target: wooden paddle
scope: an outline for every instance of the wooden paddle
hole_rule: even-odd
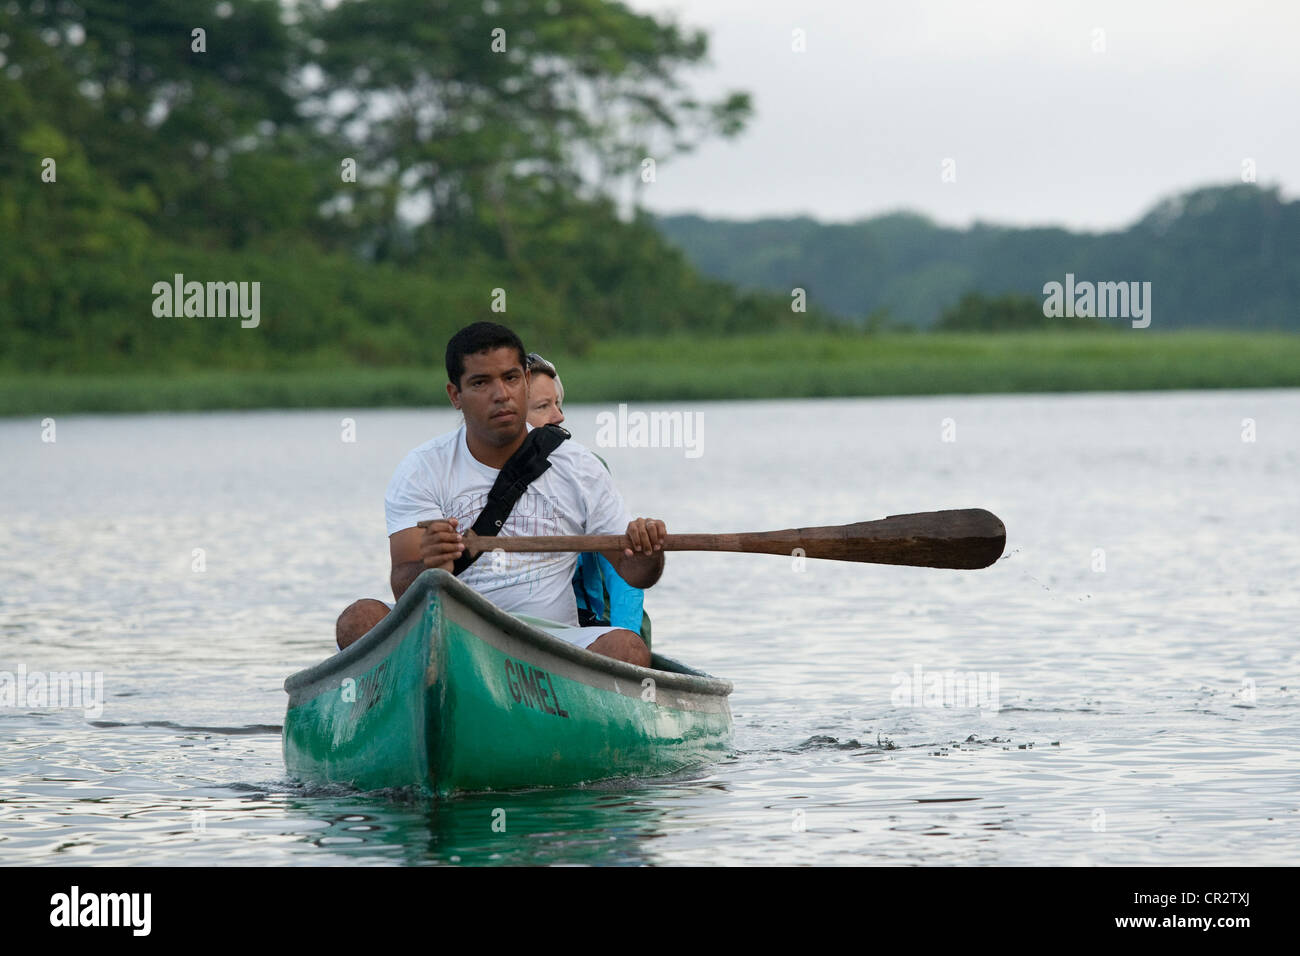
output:
[[[984,509],[967,509],[899,515],[855,524],[763,532],[712,534],[667,534],[663,551],[705,551],[778,554],[792,555],[799,549],[809,558],[938,568],[975,569],[991,566],[1003,553],[1006,534],[1002,521]],[[466,550],[472,555],[498,549],[509,552],[585,552],[623,550],[628,544],[626,535],[535,536],[478,537],[472,530],[463,533]]]

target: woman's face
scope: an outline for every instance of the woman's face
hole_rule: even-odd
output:
[[[550,375],[535,371],[530,376],[527,422],[535,428],[547,424],[562,424],[565,418],[557,400],[555,381]]]

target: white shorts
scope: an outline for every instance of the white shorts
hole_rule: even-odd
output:
[[[600,637],[611,631],[621,629],[611,626],[575,627],[537,625],[542,630],[580,648],[586,649]]]

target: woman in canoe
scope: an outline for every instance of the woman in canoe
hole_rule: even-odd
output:
[[[608,560],[598,553],[585,553],[580,556],[573,582],[580,623],[584,626],[607,624],[636,632],[649,646],[649,621],[643,610],[644,592],[626,583],[617,573]],[[536,352],[528,354],[526,358],[530,381],[527,421],[534,428],[549,424],[562,424],[565,419],[562,409],[564,389],[556,367]],[[608,464],[597,455],[598,460],[608,469]]]

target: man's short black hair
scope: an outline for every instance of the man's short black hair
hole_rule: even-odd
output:
[[[445,359],[446,369],[450,383],[458,389],[465,369],[464,360],[466,356],[503,347],[513,348],[518,352],[520,367],[527,369],[524,345],[515,331],[499,324],[484,321],[474,323],[458,331],[448,342]]]

